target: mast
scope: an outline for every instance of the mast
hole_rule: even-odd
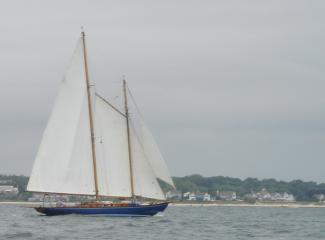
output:
[[[98,199],[99,195],[98,186],[98,182],[97,169],[96,162],[95,143],[94,125],[93,121],[92,110],[91,98],[90,89],[91,86],[89,80],[88,67],[87,58],[86,47],[85,38],[85,34],[83,30],[82,30],[81,34],[82,38],[84,55],[85,73],[87,89],[88,104],[89,114],[90,130],[91,134],[92,154],[94,178],[95,188],[96,199]]]
[[[125,114],[126,118],[127,132],[128,148],[129,162],[130,171],[130,175],[131,193],[133,199],[134,197],[134,188],[133,177],[132,160],[131,148],[130,133],[129,116],[128,108],[127,93],[126,81],[127,80],[123,79],[123,84],[124,100]]]

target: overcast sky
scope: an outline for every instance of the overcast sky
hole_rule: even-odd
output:
[[[0,173],[29,175],[37,149],[57,92],[57,87],[62,78],[80,33],[80,25],[84,26],[86,31],[91,77],[100,93],[110,99],[115,99],[110,90],[119,88],[122,75],[126,75],[130,87],[157,141],[173,175],[180,176],[196,173],[206,176],[222,175],[243,178],[249,177],[270,178],[285,180],[299,179],[325,182],[325,59],[325,26],[324,1],[271,0],[267,1],[196,0],[80,1],[57,0],[53,1],[12,1],[2,2],[0,10],[0,111],[1,115],[0,134]]]

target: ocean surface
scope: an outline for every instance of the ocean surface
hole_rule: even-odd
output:
[[[106,239],[139,239],[143,240],[160,239],[177,239],[181,240],[202,239],[208,239],[212,240],[221,239],[229,240],[262,239],[310,240],[317,239],[325,239],[325,208],[295,208],[263,207],[229,207],[211,206],[207,207],[171,206],[166,210],[164,214],[152,217],[134,218],[126,218],[99,216],[79,216],[75,215],[50,217],[38,215],[33,209],[24,207],[0,205],[0,239]]]

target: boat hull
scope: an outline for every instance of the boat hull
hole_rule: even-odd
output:
[[[39,212],[46,215],[50,216],[61,215],[75,214],[84,215],[97,215],[120,216],[152,216],[160,212],[163,212],[167,208],[168,204],[167,202],[165,203],[153,204],[147,205],[125,206],[120,206],[98,207],[41,207],[34,208]]]

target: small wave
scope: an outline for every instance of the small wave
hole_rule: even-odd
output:
[[[160,219],[160,220],[156,222],[158,223],[171,223],[172,221],[168,219]]]
[[[23,232],[19,233],[13,233],[4,235],[6,239],[17,239],[19,238],[24,239],[32,237],[34,235],[30,232]]]
[[[294,232],[287,229],[279,229],[281,230],[276,230],[275,233],[280,233],[278,234],[286,233],[290,233]]]
[[[163,213],[159,213],[155,215],[153,216],[155,217],[164,217],[164,214]]]
[[[136,227],[136,225],[130,222],[128,223],[126,223],[125,226],[130,227]]]
[[[19,225],[21,224],[16,223],[12,223],[11,226],[16,228],[21,226]]]

